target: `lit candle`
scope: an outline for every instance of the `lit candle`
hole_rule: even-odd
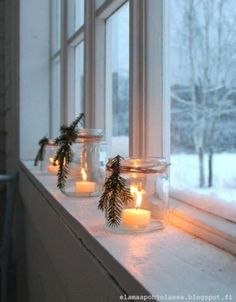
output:
[[[143,227],[147,226],[150,222],[150,220],[151,214],[149,210],[141,209],[140,208],[142,201],[142,192],[140,192],[133,186],[131,186],[131,194],[135,196],[136,196],[136,206],[137,207],[133,208],[124,209],[122,213],[122,221],[123,225],[130,227],[138,228],[139,227]]]
[[[87,175],[84,168],[82,168],[81,171],[83,181],[77,181],[76,184],[75,188],[76,192],[81,193],[91,193],[95,192],[96,188],[96,183],[94,182],[87,181]]]
[[[53,158],[49,158],[49,164],[47,168],[48,173],[55,175],[57,175],[58,171],[58,161],[55,162],[55,164],[54,164],[54,160]]]

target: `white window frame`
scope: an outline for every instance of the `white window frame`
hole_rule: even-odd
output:
[[[169,152],[170,130],[169,121],[170,107],[168,94],[163,95],[169,90],[164,89],[163,75],[167,68],[163,68],[164,46],[162,30],[163,26],[163,11],[164,9],[163,0],[129,0],[130,18],[130,53],[129,108],[130,131],[129,136],[129,147],[131,156],[157,156],[169,158]],[[107,118],[105,115],[106,110],[105,95],[105,20],[122,5],[127,1],[125,0],[117,0],[115,1],[107,0],[96,10],[95,27],[95,47],[96,51],[95,58],[95,102],[93,119],[95,127],[105,129]],[[153,43],[153,34],[155,38],[155,43]],[[152,61],[155,56],[156,62]],[[157,111],[157,115],[153,113]],[[155,13],[158,12],[158,17]],[[165,101],[165,106],[162,105]]]
[[[109,108],[112,105],[106,102],[106,51],[106,19],[108,18],[117,10],[128,1],[126,0],[118,0],[114,1],[108,0],[103,3],[96,11],[95,24],[95,47],[96,51],[95,58],[95,87],[94,112],[97,113],[93,115],[94,125],[95,127],[105,129],[105,136],[109,145],[110,145],[111,135],[111,127],[109,127],[111,121],[111,117],[106,113],[110,111]]]
[[[74,55],[74,48],[80,43],[85,40],[85,24],[75,31],[72,35],[68,36],[69,28],[68,20],[72,16],[68,16],[69,8],[69,1],[65,0],[61,0],[61,8],[60,49],[56,53],[52,54],[52,47],[50,53],[50,64],[51,82],[52,80],[52,62],[55,57],[60,56],[61,68],[60,87],[61,101],[60,99],[61,124],[67,124],[75,118],[74,114],[75,108],[75,88]],[[50,8],[50,17],[52,21],[52,16],[53,12],[51,3]],[[53,33],[53,25],[51,21],[51,28],[50,32]],[[52,124],[51,126],[50,133],[52,133]],[[51,115],[53,109],[51,104]],[[84,104],[81,104],[82,108],[84,107]],[[50,94],[52,98],[52,90]],[[52,41],[52,35],[51,38]]]
[[[166,0],[129,0],[130,20],[130,50],[129,99],[130,105],[129,110],[130,118],[129,148],[131,156],[157,156],[170,158],[170,99],[168,91],[168,69],[166,57],[168,53],[168,12],[165,8]],[[86,127],[106,129],[105,74],[105,20],[128,0],[107,0],[96,10],[95,5],[95,0],[85,0],[85,24],[68,40],[65,24],[67,24],[67,0],[62,0],[62,45],[61,60],[62,64],[61,71],[61,92],[62,100],[73,98],[71,94],[71,82],[69,66],[74,65],[70,58],[70,45],[84,40],[84,67],[84,90],[85,100],[84,109],[86,120]],[[200,237],[224,248],[228,239],[233,243],[230,248],[234,249],[236,242],[236,226],[218,217],[177,201],[172,198],[172,210],[170,216],[174,224]],[[62,104],[62,121],[66,123],[71,119],[71,108],[66,100]],[[228,232],[232,227],[235,232]]]
[[[50,118],[49,125],[50,123],[49,135],[52,136],[54,132],[55,133],[53,117],[53,113],[55,109],[53,102],[53,97],[54,93],[53,88],[53,69],[54,61],[58,59],[59,61],[60,59],[60,70],[62,65],[62,61],[61,40],[61,36],[59,33],[60,39],[59,47],[60,48],[55,51],[54,52],[53,46],[53,42],[51,42],[55,39],[54,35],[55,31],[54,26],[55,26],[54,21],[55,15],[53,15],[53,13],[55,9],[54,5],[53,0],[51,0],[49,4],[50,13],[49,14],[50,34],[50,41],[51,41],[49,49],[49,65],[50,83],[49,88],[50,86],[49,96],[50,100],[49,113]],[[60,90],[60,99],[58,100],[60,113],[60,124],[62,120],[61,114],[62,110],[61,105],[62,107],[61,101],[62,97],[61,96],[61,89]],[[60,82],[61,82],[61,78],[62,70],[61,70],[60,71]],[[60,10],[62,14],[62,4]],[[61,32],[62,26],[59,29]],[[58,35],[57,31],[55,35]]]

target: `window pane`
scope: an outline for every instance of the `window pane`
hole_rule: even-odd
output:
[[[80,42],[75,48],[75,115],[76,117],[79,113],[83,112],[84,89],[84,42]]]
[[[96,8],[99,8],[105,1],[106,0],[96,0]]]
[[[53,137],[57,137],[59,133],[60,123],[61,125],[60,110],[61,103],[60,100],[60,87],[61,89],[60,82],[60,57],[58,57],[53,61],[52,68],[52,90],[51,115],[51,136]]]
[[[109,144],[111,148],[111,155],[115,155],[119,154],[125,156],[127,156],[129,152],[129,4],[127,3],[106,20],[106,133]]]
[[[170,35],[171,97],[171,132],[172,150],[171,183],[181,196],[182,192],[191,191],[204,195],[210,200],[230,202],[236,202],[236,172],[235,168],[236,158],[236,95],[235,90],[236,54],[236,31],[235,22],[236,10],[235,1],[207,0],[202,1],[192,0],[170,0]]]
[[[56,53],[60,48],[60,44],[61,28],[61,1],[59,0],[52,0],[51,10],[52,16],[52,54]]]
[[[84,4],[85,4],[84,0],[69,0],[68,3],[68,35],[70,36],[74,34],[84,23]]]

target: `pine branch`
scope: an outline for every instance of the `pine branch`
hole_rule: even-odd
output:
[[[38,142],[40,143],[38,143],[40,147],[34,161],[34,166],[38,166],[37,165],[39,161],[43,161],[44,159],[45,150],[45,146],[49,143],[49,139],[45,136]]]
[[[58,172],[57,177],[58,175],[58,180],[57,187],[61,190],[63,190],[64,189],[68,173],[68,167],[71,162],[73,158],[72,149],[71,151],[70,145],[62,145],[58,150],[54,160],[54,162],[57,161],[58,163]]]
[[[59,146],[59,147],[56,154],[54,158],[54,164],[58,163],[57,186],[60,190],[64,190],[69,170],[69,164],[72,162],[73,158],[73,152],[71,147],[72,145],[75,141],[77,137],[79,128],[78,127],[79,124],[83,125],[84,121],[84,114],[82,113],[69,125],[71,126],[66,126],[64,125],[60,127],[60,131],[61,135],[55,140],[56,145]]]
[[[85,117],[84,113],[82,113],[71,123],[72,124],[68,127],[72,129],[76,129],[76,126],[77,128],[80,123],[82,127],[83,125],[84,127]]]
[[[99,209],[106,212],[107,216],[108,226],[114,227],[118,227],[121,221],[122,210],[127,204],[133,200],[130,190],[126,185],[126,180],[120,176],[120,162],[123,158],[118,155],[111,160],[110,161],[109,166],[112,171],[111,177],[106,178],[104,186],[104,191],[99,201],[98,208]]]

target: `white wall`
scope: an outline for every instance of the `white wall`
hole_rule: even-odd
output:
[[[41,137],[49,133],[49,48],[49,0],[21,0],[20,9],[20,157],[23,159],[33,159],[38,147],[37,143]]]

